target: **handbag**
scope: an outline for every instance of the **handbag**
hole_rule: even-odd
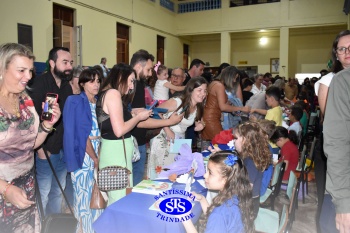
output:
[[[118,166],[108,166],[98,171],[98,175],[97,179],[98,185],[101,191],[108,191],[119,190],[124,189],[128,187],[130,183],[130,176],[131,172],[130,171],[127,167],[127,161],[126,154],[124,137],[121,139],[123,140],[124,156],[126,164],[126,167]]]
[[[136,138],[132,136],[131,137],[133,141],[134,147],[133,153],[132,162],[138,162],[136,161],[140,160],[140,153],[138,148],[138,144]]]
[[[78,222],[73,213],[72,207],[70,205],[57,176],[46,150],[43,148],[46,157],[52,171],[61,191],[69,209],[71,213],[61,213],[53,214],[43,217],[44,213],[42,203],[40,192],[37,181],[35,183],[36,193],[37,205],[38,205],[41,217],[41,233],[53,233],[72,232],[76,232]]]
[[[105,209],[107,205],[107,203],[100,190],[98,186],[96,181],[97,179],[97,169],[94,169],[94,183],[92,191],[92,193],[90,201],[90,209]]]

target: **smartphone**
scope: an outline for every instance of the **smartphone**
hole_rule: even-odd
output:
[[[179,114],[179,115],[183,113],[187,110],[188,106],[188,105],[184,107],[183,108],[178,114]]]
[[[159,100],[154,100],[154,101],[147,109],[147,110],[151,110],[152,109],[157,105],[158,101]]]
[[[53,104],[57,103],[58,99],[58,94],[52,93],[47,93],[46,96],[44,104],[44,107],[41,116],[41,120],[43,120],[52,121],[53,119],[53,114],[52,116],[53,108]]]

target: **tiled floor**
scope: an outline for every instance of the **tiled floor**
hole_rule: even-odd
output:
[[[317,233],[316,222],[317,201],[316,186],[315,181],[310,181],[308,189],[309,190],[308,195],[305,195],[305,204],[302,203],[302,191],[300,186],[298,198],[298,208],[295,214],[295,220],[293,223],[292,228],[290,232],[295,233]],[[285,191],[282,189],[276,201],[276,211],[281,211],[282,204],[289,204],[289,200],[285,199]]]

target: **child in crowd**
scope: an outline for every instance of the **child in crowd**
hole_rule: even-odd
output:
[[[176,86],[172,84],[168,81],[168,70],[166,66],[162,65],[161,65],[159,61],[155,66],[154,69],[156,71],[157,75],[157,80],[154,89],[154,95],[153,99],[158,100],[159,105],[160,104],[169,99],[169,89],[177,91],[183,91],[185,87],[186,86]]]
[[[260,191],[260,196],[264,195],[270,183],[272,177],[273,171],[273,165],[271,162],[270,164],[266,170],[263,173],[262,181]],[[275,123],[276,122],[272,121],[263,119],[258,121],[257,122],[261,128],[265,133],[268,140],[271,138],[274,133],[276,128]],[[272,149],[271,145],[269,144],[268,146],[271,154],[271,158],[274,152]]]
[[[276,124],[276,126],[282,126],[282,111],[280,107],[280,102],[281,92],[279,88],[274,86],[267,88],[265,95],[266,95],[266,102],[269,108],[271,109],[268,110],[262,109],[251,109],[251,113],[257,112],[258,113],[264,115],[266,120],[273,120]]]
[[[244,80],[242,88],[243,88],[242,94],[243,96],[243,106],[245,106],[245,104],[253,95],[253,93],[251,92],[253,84],[254,84],[253,81],[252,82],[249,78],[245,80]]]
[[[277,127],[278,126],[282,126],[282,110],[280,106],[281,91],[278,87],[272,86],[267,89],[265,94],[266,96],[266,102],[268,106],[270,109],[269,110],[261,109],[251,109],[251,114],[255,112],[264,115],[266,120],[271,120],[275,122]],[[273,154],[278,154],[279,152],[278,146],[273,143],[270,143],[271,146],[273,151]]]
[[[295,132],[299,139],[301,139],[300,138],[302,131],[302,127],[300,121],[303,115],[303,110],[301,107],[297,106],[292,106],[290,109],[290,113],[289,118],[291,123],[288,129],[290,132],[291,130],[295,131]]]
[[[216,232],[224,233],[233,232],[239,232],[254,233],[254,220],[251,194],[252,196],[252,189],[248,177],[247,171],[241,159],[237,156],[235,152],[229,151],[220,151],[211,155],[208,162],[208,168],[204,178],[208,189],[220,191],[216,197],[215,197],[210,205],[204,196],[196,193],[192,193],[200,203],[204,213],[199,222],[200,232],[207,232],[205,233]],[[198,232],[191,220],[183,222],[183,224],[187,233]]]
[[[286,164],[285,168],[285,172],[282,181],[287,182],[289,178],[290,172],[290,171],[294,171],[297,168],[299,156],[299,152],[298,148],[296,144],[298,143],[298,139],[296,134],[295,131],[289,131],[285,128],[280,126],[277,126],[275,132],[272,136],[270,140],[274,143],[276,143],[281,149],[281,158],[279,159],[283,159]]]
[[[307,132],[308,124],[308,117],[309,119],[308,112],[308,105],[307,101],[304,101],[300,100],[296,102],[294,106],[298,106],[302,108],[303,110],[303,115],[302,117],[299,121],[302,127],[302,135],[305,136]]]
[[[235,129],[234,134],[236,139],[235,142],[235,148],[238,152],[243,160],[248,172],[250,182],[252,185],[252,193],[254,212],[255,218],[259,210],[260,198],[260,193],[263,175],[263,173],[268,167],[272,162],[272,157],[269,148],[268,143],[268,139],[267,134],[263,130],[258,123],[254,122],[247,122],[242,124],[241,124]]]

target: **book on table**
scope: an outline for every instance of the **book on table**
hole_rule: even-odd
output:
[[[132,192],[142,193],[147,194],[158,195],[158,194],[168,190],[172,189],[172,183],[170,182],[159,181],[151,180],[144,180],[140,182],[140,183],[133,187]]]

